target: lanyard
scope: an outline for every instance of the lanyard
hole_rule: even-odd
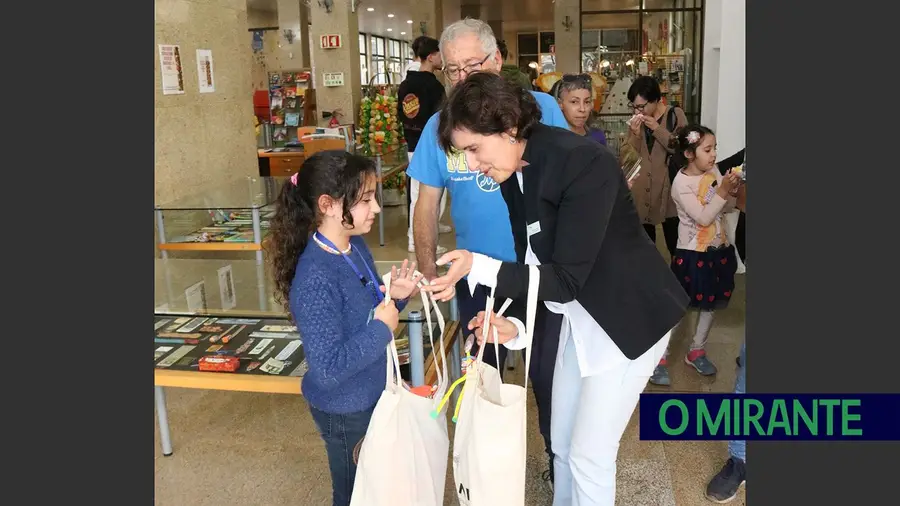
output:
[[[363,286],[369,286],[372,291],[373,296],[376,305],[384,300],[384,296],[378,288],[376,284],[376,277],[357,249],[357,252],[369,276],[369,281],[367,281],[365,276],[361,273],[353,261],[328,239],[315,231],[314,236],[319,241],[340,254],[351,267]]]

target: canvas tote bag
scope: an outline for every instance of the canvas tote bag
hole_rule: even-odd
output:
[[[396,343],[392,340],[387,347],[386,386],[374,410],[367,432],[360,449],[356,476],[350,506],[443,506],[449,444],[446,414],[439,411],[439,403],[448,385],[447,359],[444,344],[445,321],[435,305],[440,335],[439,346],[443,367],[438,372],[437,389],[431,398],[422,397],[408,390],[401,379]],[[421,293],[433,358],[437,360],[432,332],[430,297],[423,291]],[[390,274],[385,276],[385,300],[389,302]]]
[[[467,370],[454,439],[453,454],[453,467],[456,492],[461,506],[523,506],[525,497],[526,439],[526,412],[527,392],[526,387],[503,383],[500,372],[482,361],[485,346],[481,346],[475,361]],[[536,266],[529,266],[529,280],[527,300],[526,333],[529,340],[533,336],[539,280],[539,272]],[[494,303],[493,289],[486,308],[485,336],[489,329],[489,315]],[[525,382],[526,386],[531,359],[532,345],[525,350]],[[508,306],[510,301],[506,301],[500,315]],[[499,348],[495,338],[495,349]]]

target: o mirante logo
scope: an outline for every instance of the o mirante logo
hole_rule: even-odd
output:
[[[900,394],[743,394],[642,394],[640,404],[640,439],[647,440],[867,440],[891,441],[900,440]]]

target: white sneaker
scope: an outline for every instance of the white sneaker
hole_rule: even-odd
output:
[[[448,225],[442,224],[438,224],[438,229],[439,233],[444,234],[449,233],[452,231],[452,227]]]
[[[447,249],[439,245],[436,248],[436,255],[440,256],[446,253]],[[408,244],[408,252],[411,253],[415,253],[415,249],[414,245],[410,244],[409,246]]]

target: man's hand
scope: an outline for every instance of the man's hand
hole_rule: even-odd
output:
[[[454,250],[443,255],[436,263],[442,265],[451,264],[446,274],[440,277],[433,279],[430,285],[424,289],[432,292],[436,300],[443,301],[449,301],[455,294],[455,286],[461,279],[470,273],[473,263],[473,254],[465,250]]]

